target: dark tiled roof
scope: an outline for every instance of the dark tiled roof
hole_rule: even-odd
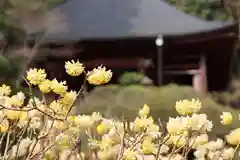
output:
[[[157,36],[158,34],[167,35],[175,35],[199,32],[211,30],[219,28],[227,24],[211,22],[209,22],[186,14],[178,10],[174,7],[161,0],[69,0],[58,7],[65,16],[65,21],[68,26],[68,31],[59,34],[49,35],[46,40],[55,40],[60,41],[88,39],[103,38],[133,37]]]

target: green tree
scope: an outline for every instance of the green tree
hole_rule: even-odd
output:
[[[39,21],[43,15],[58,4],[63,2],[63,0],[2,0],[3,3],[0,4],[0,31],[4,33],[5,34],[8,41],[9,42],[22,42],[22,38],[25,38],[26,35],[37,30],[39,25],[36,20],[41,23],[41,21]],[[33,25],[36,24],[36,26]]]
[[[2,59],[8,59],[8,63],[2,67],[0,67],[1,77],[8,77],[8,83],[11,77],[15,79],[17,88],[20,84],[20,81],[25,72],[29,65],[39,52],[39,48],[43,41],[45,34],[61,31],[64,26],[62,22],[62,16],[58,10],[53,10],[51,9],[64,0],[4,0],[4,3],[0,3],[0,32],[3,32],[6,37],[7,43],[7,49],[4,49],[4,53],[1,54]],[[29,46],[27,42],[30,36],[36,33],[40,33],[35,42],[34,46]],[[7,69],[11,69],[12,73]],[[1,70],[5,71],[7,72],[1,72]],[[9,63],[13,61],[15,63]],[[19,61],[21,57],[21,61]]]
[[[230,17],[225,10],[225,9],[221,3],[221,1],[219,0],[168,0],[169,3],[174,5],[179,9],[185,12],[194,16],[197,16],[203,19],[208,20],[219,20],[223,21],[229,19]]]

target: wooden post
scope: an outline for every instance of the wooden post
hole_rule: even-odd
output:
[[[193,88],[194,88],[196,92],[205,93],[206,93],[208,89],[207,86],[207,80],[206,65],[204,57],[201,57],[199,64],[199,68],[197,72],[193,74]]]
[[[202,88],[202,92],[204,92],[204,93],[208,91],[208,82],[207,73],[207,69],[205,57],[201,57],[199,71],[200,69],[200,73]]]
[[[163,85],[163,57],[162,46],[156,46],[158,47],[157,50],[158,54],[157,52],[157,82],[159,86]]]
[[[164,71],[163,66],[164,68],[163,61],[163,47],[164,41],[162,36],[160,34],[156,39],[155,43],[157,47],[157,85],[159,86],[163,85],[163,73]]]

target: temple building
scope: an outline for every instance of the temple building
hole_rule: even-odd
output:
[[[60,71],[63,72],[64,68],[64,61],[71,59],[78,59],[84,63],[89,70],[101,64],[106,66],[114,71],[114,75],[111,83],[116,83],[120,75],[125,71],[139,71],[139,62],[143,59],[150,61],[151,65],[145,70],[145,74],[157,85],[163,85],[169,83],[173,83],[194,85],[203,81],[198,79],[205,79],[204,86],[211,91],[223,90],[227,88],[231,79],[230,68],[238,32],[237,25],[230,22],[210,22],[186,14],[165,2],[160,0],[100,0],[69,0],[55,8],[64,13],[65,21],[68,27],[66,31],[58,34],[51,34],[46,37],[44,47],[50,49],[55,52],[42,61],[38,61],[39,64],[48,63],[53,76],[64,79],[65,74],[60,75]],[[79,81],[68,79],[72,85],[78,85]],[[200,62],[204,58],[204,74]],[[203,75],[196,80],[196,75]]]

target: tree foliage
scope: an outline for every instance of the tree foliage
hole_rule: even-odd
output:
[[[230,17],[225,10],[220,0],[168,0],[169,3],[174,5],[179,9],[185,12],[194,16],[197,16],[203,19],[208,20],[219,20],[223,21],[229,19]]]
[[[44,35],[53,32],[57,32],[62,29],[64,25],[62,21],[62,15],[57,11],[51,9],[59,3],[63,1],[61,0],[1,0],[0,7],[0,32],[3,32],[6,38],[7,44],[5,47],[4,52],[0,52],[0,63],[3,65],[0,65],[1,79],[3,80],[7,78],[8,82],[12,80],[12,79],[17,81],[16,86],[19,86],[21,78],[25,72],[26,69],[39,52],[38,51],[38,47],[41,45]],[[31,35],[36,33],[41,33],[39,39],[40,40],[36,39],[34,46],[30,46],[26,43]]]
[[[9,41],[16,40],[20,37],[24,36],[25,33],[30,31],[29,30],[29,26],[31,27],[35,27],[38,25],[37,20],[39,20],[40,15],[41,16],[45,13],[50,9],[54,7],[58,4],[64,1],[62,0],[2,0],[2,2],[0,5],[0,31],[4,33]]]

